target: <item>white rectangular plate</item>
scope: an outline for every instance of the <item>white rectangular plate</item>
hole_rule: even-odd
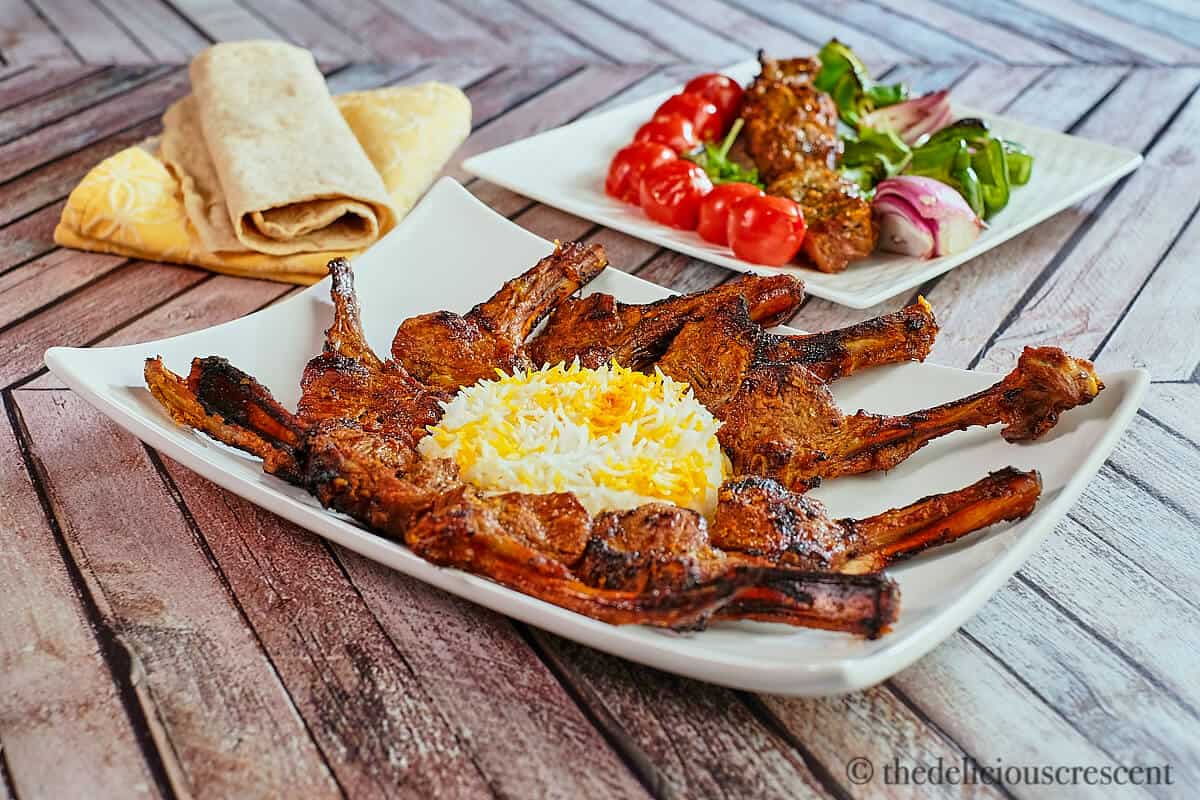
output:
[[[800,267],[771,268],[738,260],[726,247],[710,245],[693,232],[676,230],[649,220],[639,208],[614,200],[603,192],[604,179],[613,154],[631,140],[638,127],[649,118],[660,103],[683,87],[677,88],[472,157],[462,164],[471,173],[538,201],[648,241],[733,270],[765,273],[788,272],[804,279],[808,293],[853,308],[868,308],[906,290],[911,290],[1041,222],[1134,170],[1142,162],[1141,154],[955,105],[957,117],[982,117],[999,136],[1023,143],[1035,157],[1032,180],[1024,186],[1013,188],[1008,206],[989,221],[989,226],[972,247],[952,256],[926,260],[878,252],[835,275]],[[759,71],[756,60],[726,68],[725,73],[745,84]]]
[[[169,368],[185,374],[193,356],[220,355],[261,380],[286,406],[295,407],[303,365],[318,351],[332,315],[327,280],[288,300],[233,322],[169,339],[115,348],[53,348],[46,353],[46,365],[70,387],[132,434],[216,483],[324,537],[438,587],[508,615],[610,653],[692,677],[739,688],[777,693],[816,695],[853,690],[879,682],[919,658],[961,625],[1021,564],[1061,518],[1099,468],[1136,409],[1148,378],[1137,369],[1102,376],[1108,388],[1091,405],[1068,412],[1054,431],[1039,442],[1017,446],[1004,443],[994,428],[956,433],[932,443],[890,473],[830,481],[814,493],[838,516],[865,516],[937,492],[958,488],[1006,465],[1041,469],[1046,489],[1035,513],[1017,525],[998,526],[959,544],[933,551],[893,571],[902,589],[902,612],[893,632],[874,642],[838,634],[757,623],[722,623],[700,634],[678,635],[641,626],[615,627],[580,616],[463,572],[433,566],[399,545],[374,535],[343,516],[326,511],[308,494],[261,471],[259,461],[174,424],[144,387],[143,359],[161,354]],[[411,315],[442,309],[463,312],[550,251],[552,245],[494,213],[449,178],[438,183],[401,226],[355,261],[356,281],[368,336],[377,353],[386,354],[398,322]],[[997,376],[923,364],[884,367],[836,383],[835,393],[844,408],[899,412],[930,406],[989,386]],[[627,302],[647,302],[669,294],[666,290],[610,267],[586,289],[608,292]]]

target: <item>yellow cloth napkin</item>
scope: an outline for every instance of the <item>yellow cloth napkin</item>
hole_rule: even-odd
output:
[[[353,252],[314,252],[280,256],[248,252],[206,252],[187,217],[179,184],[159,159],[149,151],[137,145],[114,154],[90,171],[69,197],[54,235],[58,245],[143,259],[190,264],[229,274],[311,285],[325,276],[327,261],[338,256],[354,256]],[[334,101],[382,178],[399,219],[411,209],[470,131],[471,103],[458,88],[434,82],[420,85],[351,93],[336,97]]]

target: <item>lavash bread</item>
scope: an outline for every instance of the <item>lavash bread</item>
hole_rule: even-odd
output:
[[[172,106],[164,117],[161,158],[180,183],[188,217],[205,249],[214,252],[257,252],[275,255],[365,249],[394,224],[395,214],[383,180],[332,99],[310,52],[278,41],[244,41],[216,45],[197,55],[190,67],[193,94]]]

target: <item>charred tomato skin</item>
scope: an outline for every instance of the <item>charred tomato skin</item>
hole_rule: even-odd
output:
[[[647,171],[643,176],[640,188],[640,203],[647,216],[659,223],[684,230],[694,230],[698,222],[699,208],[703,199],[713,188],[710,178],[698,165],[686,160],[680,159],[662,164]]]
[[[743,199],[735,203],[729,211],[727,233],[729,245],[738,259],[766,265],[777,266],[790,262],[799,251],[806,233],[806,225],[803,213],[798,204],[787,198],[765,195]]]
[[[642,177],[647,170],[678,158],[676,152],[667,145],[655,142],[633,142],[616,153],[610,165],[605,182],[605,190],[607,194],[619,200],[637,205],[640,201],[640,186]]]

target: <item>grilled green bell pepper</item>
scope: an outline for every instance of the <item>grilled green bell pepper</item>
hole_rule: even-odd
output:
[[[829,94],[838,108],[840,118],[848,125],[857,128],[861,117],[877,108],[900,102],[907,98],[907,88],[902,84],[883,85],[873,82],[865,65],[849,47],[833,38],[817,54],[822,66],[814,80],[816,88]]]
[[[856,136],[844,139],[844,151],[840,162],[845,176],[848,170],[857,170],[850,178],[866,189],[871,189],[877,182],[900,173],[908,164],[912,156],[912,150],[893,131],[878,131],[863,127]]]
[[[1008,140],[1001,140],[1005,154],[1012,185],[1020,186],[1026,184],[1031,177],[1033,165],[1033,157],[1021,144]]]
[[[973,167],[971,151],[965,139],[949,139],[940,142],[928,144],[914,150],[905,174],[929,177],[950,185],[961,194],[975,213],[982,218],[985,211],[982,186],[980,177]]]
[[[997,139],[992,138],[978,144],[971,158],[971,165],[979,177],[986,214],[989,218],[1007,205],[1009,198],[1010,175],[1002,142]]]
[[[962,119],[934,133],[919,147],[915,149],[909,172],[935,178],[954,185],[981,217],[990,217],[1005,207],[1009,201],[1011,186],[1028,182],[1032,168],[1032,157],[1018,144],[993,137],[984,121],[977,119]]]

